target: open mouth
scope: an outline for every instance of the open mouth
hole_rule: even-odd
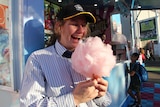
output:
[[[82,38],[78,37],[70,36],[75,40],[80,40]]]

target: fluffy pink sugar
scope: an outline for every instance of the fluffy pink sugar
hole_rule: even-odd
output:
[[[73,69],[83,75],[87,77],[93,78],[93,74],[98,76],[100,77],[105,76],[109,76],[112,69],[115,66],[116,62],[116,58],[113,54],[113,52],[110,45],[109,44],[105,45],[99,37],[90,37],[86,39],[85,42],[83,42],[81,41],[76,48],[73,54],[72,55],[71,60]]]

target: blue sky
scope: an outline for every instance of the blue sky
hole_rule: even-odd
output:
[[[113,15],[112,16],[112,20],[117,22],[117,24],[120,24],[121,23],[120,18],[120,14],[115,14]]]

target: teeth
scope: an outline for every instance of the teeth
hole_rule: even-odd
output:
[[[73,37],[72,38],[80,40],[79,39],[81,38],[77,37]]]

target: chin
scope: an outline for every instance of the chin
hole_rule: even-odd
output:
[[[75,49],[78,45],[78,43],[74,43],[73,45],[72,43],[72,49]]]

